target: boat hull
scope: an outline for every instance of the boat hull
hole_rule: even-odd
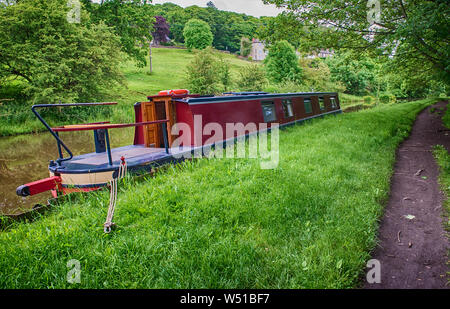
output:
[[[113,149],[112,153],[114,160],[113,166],[108,165],[106,154],[89,154],[76,157],[69,163],[63,163],[63,166],[49,166],[50,177],[59,176],[61,179],[61,185],[52,192],[56,197],[58,189],[62,194],[67,194],[77,192],[89,192],[97,190],[108,185],[111,180],[116,179],[121,161],[119,158],[123,157],[127,165],[127,172],[132,176],[148,174],[153,172],[158,168],[168,164],[180,162],[197,154],[205,155],[214,147],[219,144],[223,147],[234,144],[238,139],[244,136],[240,136],[212,144],[196,147],[171,148],[168,155],[164,149],[149,149],[142,145],[136,146],[137,145]],[[323,117],[327,115],[339,114],[343,112],[339,110],[324,114],[294,121],[280,125],[279,128],[282,128],[302,123],[315,118]],[[262,133],[261,131],[250,133],[245,135],[246,138],[253,135]],[[91,165],[87,166],[85,162],[94,162],[100,163],[97,165]],[[272,130],[268,127],[267,131]]]

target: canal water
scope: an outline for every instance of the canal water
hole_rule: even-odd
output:
[[[19,214],[30,210],[37,204],[45,204],[52,194],[48,193],[44,193],[31,197],[22,198],[16,195],[16,188],[21,185],[45,178],[49,177],[48,166],[50,160],[56,160],[58,157],[56,142],[52,135],[48,132],[23,135],[11,137],[6,137],[0,138],[0,214]],[[94,152],[95,149],[92,131],[84,131],[80,132],[67,132],[60,134],[61,138],[73,153],[75,155],[86,153]],[[129,128],[125,129],[118,129],[110,131],[111,144],[113,148],[133,144],[134,134],[134,128]]]

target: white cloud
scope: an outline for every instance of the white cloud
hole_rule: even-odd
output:
[[[258,17],[263,16],[275,16],[282,12],[277,7],[273,5],[266,5],[260,0],[212,0],[218,9],[227,11],[231,11],[239,13],[243,13],[254,16]],[[168,1],[162,0],[153,0],[152,3],[155,4],[161,4],[167,2],[171,2],[184,7],[195,5],[202,7],[206,7],[206,3],[210,0],[172,0]]]

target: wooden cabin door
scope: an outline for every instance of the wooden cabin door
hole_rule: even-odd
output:
[[[166,102],[164,101],[154,101],[156,113],[156,120],[165,120],[167,119],[166,114]],[[163,131],[163,129],[161,125],[158,125],[159,131],[158,130],[159,135],[158,138],[159,138],[157,146],[159,148],[163,148],[164,146],[164,141],[162,129]]]
[[[166,120],[170,121],[166,124],[167,130],[168,145],[170,148],[176,136],[172,135],[171,130],[172,126],[176,123],[176,106],[171,97],[159,97],[149,102],[143,103],[141,104],[142,112],[142,122],[148,122],[162,120]],[[158,124],[153,125],[144,126],[144,138],[146,147],[150,147],[161,148],[165,146],[163,136],[162,125]]]
[[[172,132],[172,128],[176,123],[176,107],[174,102],[170,101],[169,100],[166,104],[166,115],[170,115],[168,117],[169,122],[167,125],[168,133],[169,145],[171,146],[173,142],[176,138],[178,136],[173,135]]]
[[[156,148],[159,147],[159,129],[157,124],[150,125],[144,126],[144,138],[146,147],[152,147]],[[156,107],[154,102],[147,102],[142,104],[142,108],[143,122],[147,122],[156,121],[157,119],[156,111]]]

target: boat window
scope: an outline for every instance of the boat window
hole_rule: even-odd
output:
[[[282,100],[282,104],[285,118],[289,118],[294,116],[292,102],[292,100],[288,99],[284,99],[286,100]]]
[[[275,106],[274,102],[262,102],[261,104],[263,113],[264,121],[268,123],[269,122],[277,121],[276,120],[276,113]]]
[[[324,99],[323,97],[319,97],[319,102],[320,110],[323,111],[325,110],[325,106]]]
[[[305,99],[304,102],[305,111],[307,114],[311,114],[312,113],[312,109],[311,100],[309,99]]]
[[[330,99],[331,103],[331,107],[334,109],[338,108],[337,107],[336,97],[335,99],[335,97],[331,97]]]

